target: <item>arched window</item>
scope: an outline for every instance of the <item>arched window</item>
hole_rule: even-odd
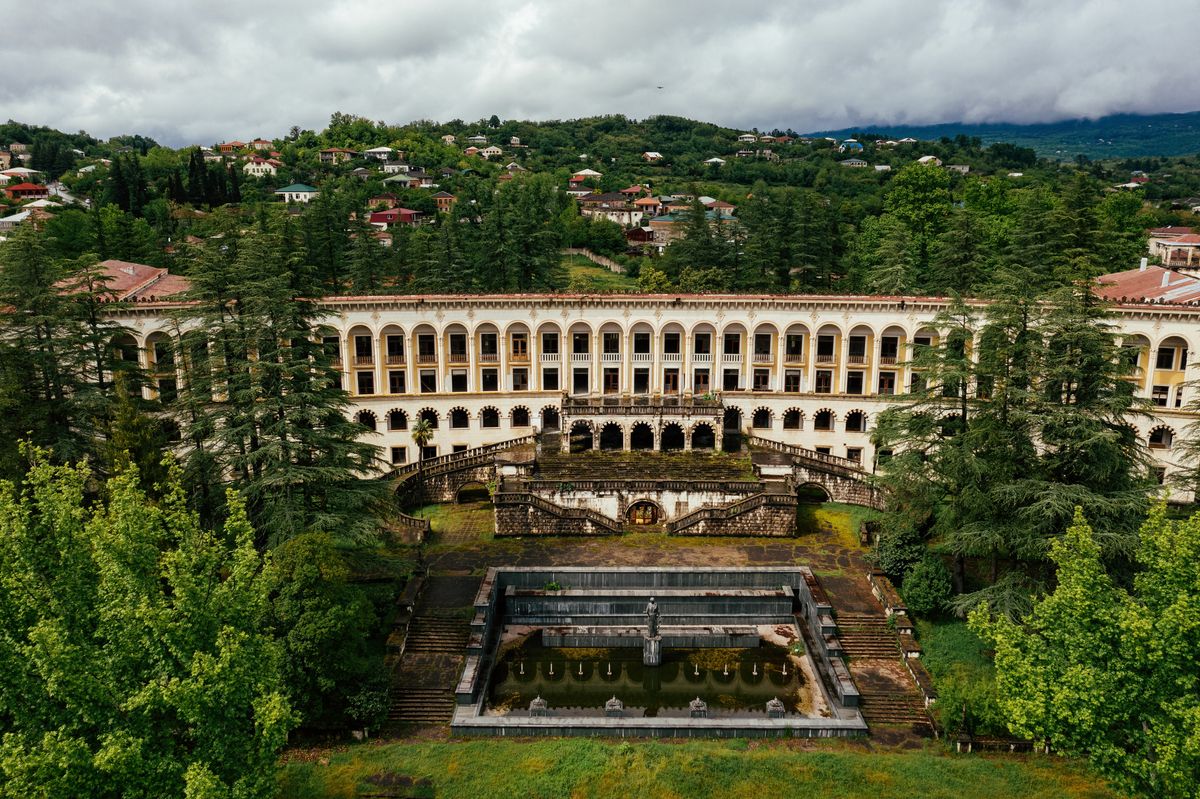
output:
[[[498,410],[493,407],[486,407],[480,411],[481,427],[486,428],[498,428],[500,425],[500,416]]]
[[[829,431],[833,430],[834,418],[832,411],[826,409],[822,409],[815,414],[814,419],[814,430],[821,431]]]
[[[469,425],[469,415],[465,409],[456,407],[452,409],[449,414],[449,425],[451,429],[466,429]]]
[[[406,414],[401,410],[396,409],[389,411],[387,417],[388,429],[393,431],[400,430],[405,430],[408,426],[408,422]]]
[[[530,413],[529,409],[523,406],[519,406],[512,409],[511,414],[511,426],[514,428],[530,427]]]
[[[362,410],[356,414],[355,419],[360,425],[369,430],[373,431],[377,430],[377,419],[374,413],[368,410]]]
[[[797,409],[793,408],[786,411],[783,418],[783,430],[798,430],[802,429],[802,424],[803,418],[801,412]]]
[[[1149,435],[1149,445],[1151,449],[1163,449],[1168,450],[1172,448],[1173,442],[1173,432],[1169,427],[1162,426],[1152,429]]]
[[[419,418],[423,421],[427,422],[431,429],[437,429],[439,425],[439,418],[436,411],[430,408],[425,408],[420,411]]]
[[[771,414],[767,408],[759,408],[754,411],[752,418],[752,427],[755,429],[770,429],[772,425]]]
[[[846,419],[846,430],[849,432],[866,432],[866,416],[862,411],[856,410],[847,414]]]

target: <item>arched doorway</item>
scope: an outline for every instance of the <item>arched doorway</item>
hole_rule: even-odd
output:
[[[662,520],[663,516],[662,512],[655,503],[643,500],[634,503],[630,505],[627,511],[627,520],[631,525],[640,526],[654,525],[658,523]]]
[[[577,421],[571,427],[569,439],[569,452],[576,453],[590,451],[594,445],[592,428],[587,422],[581,421]]]
[[[555,432],[559,430],[560,426],[560,418],[558,409],[550,407],[542,409],[541,413],[542,425],[542,430],[548,432]]]
[[[481,502],[487,502],[491,500],[491,495],[487,488],[483,483],[476,481],[471,481],[460,486],[456,494],[455,500],[458,504]]]
[[[610,422],[601,428],[599,439],[599,448],[604,451],[619,450],[624,450],[624,436],[622,428],[616,422]]]
[[[796,518],[796,534],[800,535],[820,532],[822,528],[818,512],[821,504],[830,501],[830,496],[827,490],[819,484],[810,482],[797,486],[796,493],[798,499]]]
[[[668,423],[662,430],[660,445],[660,451],[667,452],[680,451],[685,448],[685,440],[682,428],[677,423]]]
[[[632,427],[630,435],[630,449],[635,451],[642,450],[654,450],[654,434],[653,430],[649,424],[642,422],[638,422]]]
[[[701,423],[692,428],[691,445],[692,450],[711,450],[715,449],[716,439],[715,433],[710,425],[706,423]]]

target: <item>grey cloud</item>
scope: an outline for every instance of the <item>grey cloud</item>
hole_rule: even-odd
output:
[[[0,87],[0,116],[103,136],[141,131],[173,145],[282,134],[293,124],[319,129],[335,109],[400,123],[418,118],[568,118],[599,113],[676,114],[742,127],[813,129],[846,125],[951,121],[1038,121],[1121,112],[1200,110],[1200,88],[1180,67],[1186,34],[1200,23],[1200,5],[1186,0],[1031,2],[849,0],[835,5],[671,0],[635,5],[539,0],[512,3],[345,0],[305,3],[284,0],[185,2],[174,0],[59,0],[6,8],[5,63],[21,64]]]

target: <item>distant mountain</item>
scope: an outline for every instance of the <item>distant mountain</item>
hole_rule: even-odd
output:
[[[1200,111],[1187,113],[1145,115],[1127,114],[1112,115],[1093,120],[1083,119],[1034,124],[986,123],[982,124],[948,123],[929,125],[872,125],[806,134],[812,136],[832,136],[840,139],[867,132],[897,139],[907,136],[924,140],[936,140],[944,136],[952,138],[958,135],[978,137],[985,143],[1004,141],[1035,149],[1041,157],[1072,161],[1078,154],[1094,159],[1126,157],[1200,155]]]

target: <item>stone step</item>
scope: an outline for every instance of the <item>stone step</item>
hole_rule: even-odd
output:
[[[454,698],[449,690],[436,688],[421,688],[400,686],[392,690],[393,694],[388,714],[389,722],[405,724],[446,724],[452,716],[455,704]]]
[[[868,723],[887,724],[903,724],[932,726],[920,694],[916,693],[876,693],[866,692],[861,695],[860,708],[864,718]]]

